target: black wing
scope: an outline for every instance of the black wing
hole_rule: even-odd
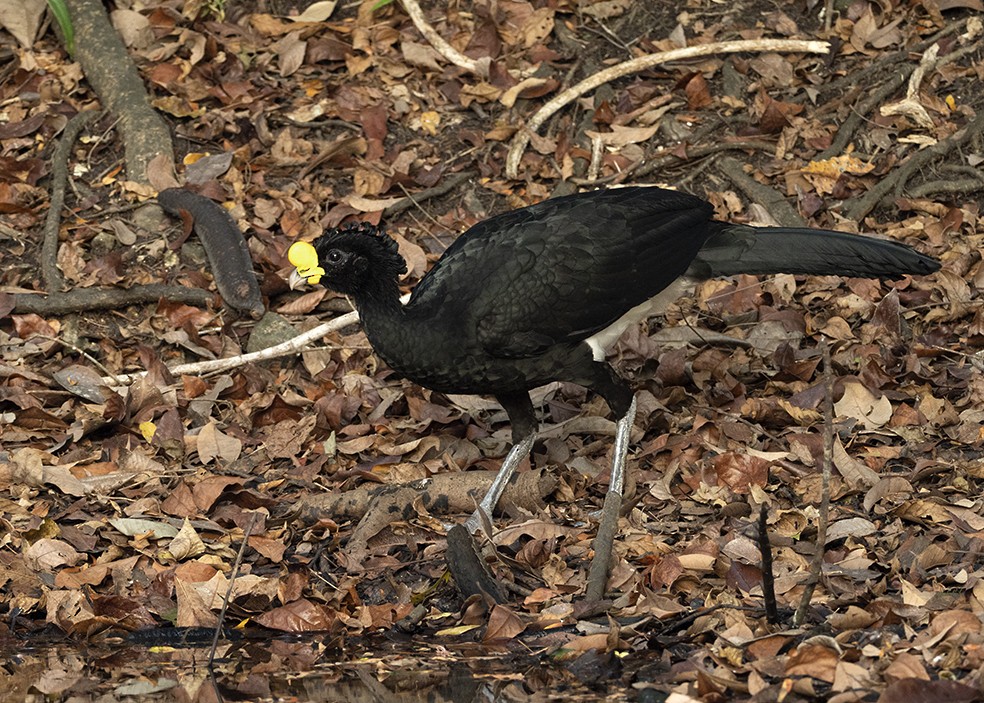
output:
[[[443,314],[457,315],[490,355],[512,358],[536,356],[552,345],[577,343],[608,326],[629,310],[664,289],[687,270],[708,235],[712,207],[703,200],[686,194],[654,188],[619,188],[559,198],[491,218],[472,227],[453,244],[414,290],[407,312],[441,308]]]

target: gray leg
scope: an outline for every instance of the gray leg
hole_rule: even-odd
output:
[[[626,461],[630,433],[636,413],[636,399],[633,395],[628,411],[618,422],[617,426],[609,490],[606,495],[598,530],[593,546],[595,554],[589,569],[586,597],[588,602],[599,601],[604,597],[607,581],[614,539],[621,505]]]
[[[637,405],[635,396],[633,395],[629,408],[624,416],[620,418],[617,424],[609,491],[622,495],[624,488],[625,467],[631,431],[635,417]]]
[[[481,514],[491,515],[517,466],[530,453],[536,434],[532,432],[513,446],[503,461],[502,465],[489,490],[480,503],[475,513],[467,519],[464,525],[469,534],[477,532],[482,523]]]

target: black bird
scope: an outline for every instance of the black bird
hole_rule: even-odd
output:
[[[629,325],[666,307],[700,279],[738,274],[809,274],[892,279],[937,271],[940,263],[899,243],[826,230],[779,227],[760,228],[714,221],[712,205],[693,195],[652,187],[625,187],[561,197],[489,218],[461,235],[416,286],[406,306],[399,301],[398,277],[407,270],[395,241],[368,223],[329,230],[312,245],[295,241],[287,255],[296,268],[290,283],[319,283],[352,298],[374,350],[395,371],[420,385],[449,394],[492,394],[509,414],[515,446],[506,459],[494,487],[481,506],[490,513],[514,468],[531,447],[538,425],[528,391],[553,381],[572,381],[602,395],[619,419],[610,492],[621,494],[628,437],[635,412],[633,391],[605,360],[605,351]]]

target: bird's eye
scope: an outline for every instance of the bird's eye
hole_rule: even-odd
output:
[[[327,257],[328,262],[333,263],[338,263],[342,260],[343,256],[341,251],[337,250],[332,250],[328,252]]]

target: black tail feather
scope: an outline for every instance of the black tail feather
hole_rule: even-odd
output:
[[[775,274],[780,273],[898,279],[906,274],[921,275],[932,273],[940,268],[940,262],[899,243],[846,233],[818,229],[774,227],[762,228],[714,222],[720,229],[708,238],[691,267],[690,273],[701,278],[741,274]]]

